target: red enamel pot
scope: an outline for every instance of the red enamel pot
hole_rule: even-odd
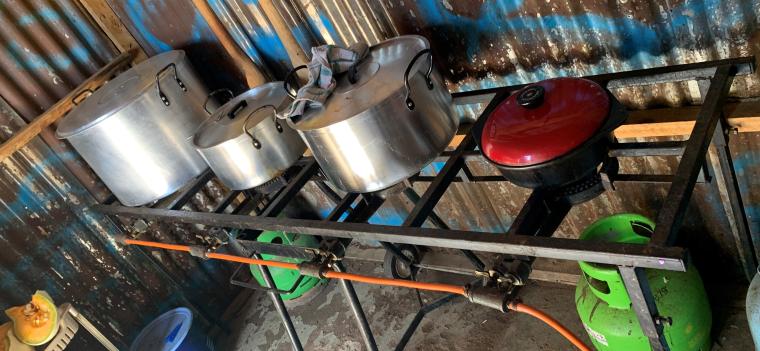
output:
[[[486,120],[481,130],[476,132],[481,152],[492,163],[497,166],[506,179],[519,186],[530,188],[559,188],[573,184],[597,174],[599,167],[607,156],[610,144],[614,141],[612,131],[624,122],[627,115],[625,108],[605,89],[595,82],[579,78],[557,78],[531,84],[497,102],[492,102],[484,113]]]

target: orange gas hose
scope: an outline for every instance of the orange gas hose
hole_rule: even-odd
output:
[[[323,274],[327,278],[349,280],[371,284],[411,288],[430,291],[445,292],[465,296],[465,288],[461,286],[437,283],[430,283],[407,280],[399,279],[375,277],[355,274],[332,271],[328,271]]]
[[[128,239],[124,239],[124,243],[128,245],[135,245],[149,247],[158,248],[177,251],[190,252],[190,246],[185,245],[171,244],[156,242],[138,240]]]
[[[356,274],[332,271],[323,272],[324,277],[334,279],[340,279],[379,285],[403,287],[456,294],[467,297],[466,289],[462,286],[448,284],[420,282],[416,281],[368,276]],[[552,317],[539,310],[521,303],[510,303],[507,307],[512,310],[530,315],[542,321],[554,329],[579,349],[583,351],[592,351],[579,338]],[[295,270],[299,270],[298,265],[294,263],[257,259],[217,253],[207,253],[205,257],[231,262],[260,265]],[[169,244],[147,241],[128,239],[124,239],[123,243],[127,245],[134,245],[186,252],[191,252],[191,247],[187,245]]]
[[[213,259],[217,259],[232,262],[247,264],[264,265],[264,266],[275,267],[293,270],[299,270],[298,265],[294,263],[267,260],[250,258],[243,257],[232,255],[223,254],[215,253],[207,253],[206,257]]]
[[[325,271],[324,278],[349,280],[371,284],[413,288],[423,290],[452,293],[465,296],[465,291],[464,287],[455,285],[421,282],[397,279],[376,277],[333,271]],[[238,256],[214,253],[207,253],[208,258],[240,263],[262,265],[294,270],[299,270],[298,265],[293,263],[247,258]]]
[[[509,303],[508,308],[512,310],[530,315],[542,321],[554,329],[579,349],[583,351],[592,351],[588,346],[560,323],[542,311],[521,303]]]

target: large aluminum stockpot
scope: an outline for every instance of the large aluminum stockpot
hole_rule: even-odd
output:
[[[124,206],[138,206],[152,202],[172,193],[205,170],[208,166],[192,145],[190,139],[199,126],[208,116],[202,105],[206,98],[207,91],[193,70],[183,51],[171,51],[150,58],[118,76],[96,91],[62,120],[57,129],[58,137],[69,141]]]
[[[420,36],[401,36],[380,43],[370,48],[369,55],[357,66],[358,80],[352,84],[347,74],[338,78],[336,88],[322,108],[310,108],[299,119],[288,121],[300,134],[314,155],[326,177],[335,185],[344,191],[364,193],[385,189],[420,171],[445,149],[458,128],[458,120],[453,111],[452,101],[441,77],[432,65],[428,41]]]
[[[272,82],[252,89],[234,98],[218,109],[200,128],[193,139],[193,143],[217,176],[225,185],[234,190],[244,190],[260,185],[278,176],[299,159],[306,150],[306,146],[297,133],[283,121],[278,120],[275,113],[288,107],[292,100],[282,88],[282,82]]]

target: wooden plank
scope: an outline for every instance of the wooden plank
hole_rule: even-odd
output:
[[[648,110],[630,111],[626,123],[619,127],[613,132],[618,139],[630,138],[686,136],[690,134],[695,123],[694,119],[701,106],[690,106],[688,107],[653,109]],[[729,129],[739,133],[760,132],[760,101],[746,101],[748,102],[729,103],[724,106],[724,112],[727,117]],[[464,135],[456,135],[448,145],[454,149],[463,140]]]
[[[135,53],[133,61],[135,64],[147,59],[146,53],[105,0],[79,0],[80,5],[84,8],[116,47],[118,51],[122,53],[134,50]]]
[[[226,51],[240,68],[243,72],[248,86],[252,88],[266,83],[267,79],[264,75],[258,68],[234,41],[231,36],[205,0],[192,0],[193,4],[205,20],[220,42]]]
[[[59,101],[16,133],[9,139],[0,145],[0,161],[5,159],[24,146],[46,128],[62,117],[73,108],[75,99],[79,101],[87,94],[95,90],[104,84],[118,71],[131,63],[135,55],[134,51],[130,51],[121,54],[108,64],[102,68]]]
[[[694,125],[694,120],[700,108],[698,105],[689,107],[657,109],[631,111],[627,122],[615,130],[615,137],[620,138],[653,137],[678,136],[689,135]],[[731,103],[724,105],[724,114],[728,117],[727,121],[730,128],[735,128],[735,132],[760,132],[760,103],[755,101],[747,102]]]
[[[291,62],[293,68],[303,65],[305,65],[310,61],[307,55],[296,40],[291,30],[280,13],[277,9],[272,0],[260,0],[259,3],[268,20],[285,48]],[[297,74],[301,80],[308,80],[308,74],[306,70],[300,70]]]

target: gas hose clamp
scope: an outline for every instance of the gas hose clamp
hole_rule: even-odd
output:
[[[197,257],[206,260],[208,259],[207,252],[208,252],[206,247],[198,245],[192,245],[194,246],[190,246],[190,250],[189,252],[191,256]]]
[[[330,269],[329,265],[329,261],[317,262],[319,261],[306,261],[298,264],[298,269],[300,274],[319,278],[326,279],[325,272]]]

